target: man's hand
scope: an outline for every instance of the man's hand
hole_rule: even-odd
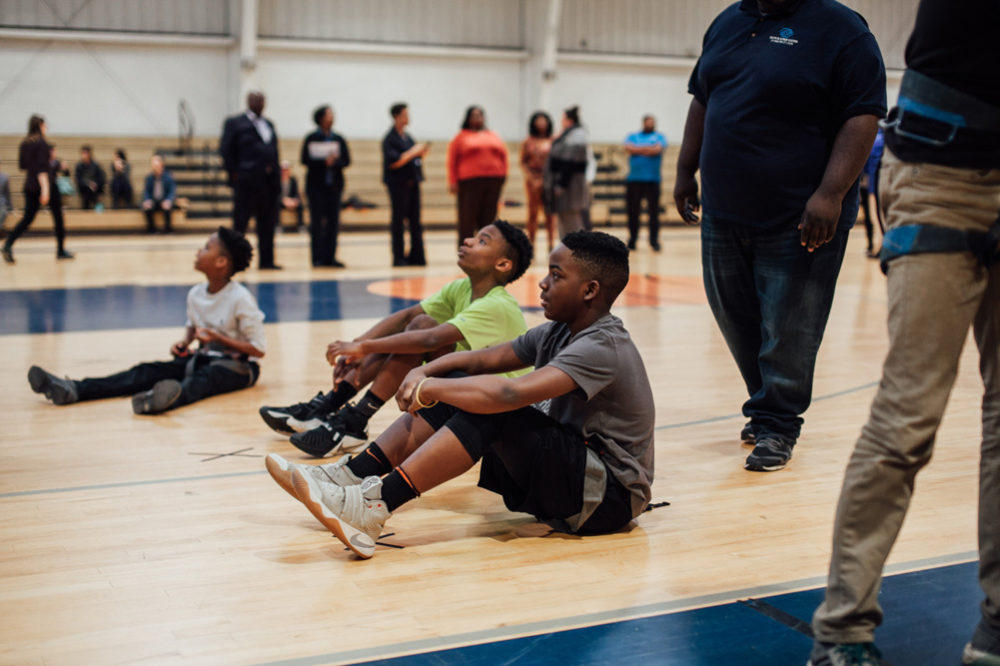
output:
[[[351,341],[336,341],[328,345],[326,353],[326,358],[331,367],[336,364],[338,357],[345,357],[349,359],[361,358],[364,354],[361,348],[361,342]]]
[[[187,356],[191,353],[189,349],[189,344],[186,340],[182,340],[175,343],[171,348],[171,353],[173,356],[182,357]]]
[[[326,166],[331,167],[333,166],[337,158],[338,157],[331,152],[326,156],[325,161]]]
[[[360,363],[360,359],[349,359],[342,356],[337,358],[333,368],[332,381],[333,379],[333,387],[337,388],[342,381],[346,381],[357,388],[358,380],[358,374],[354,371],[359,368]]]
[[[678,174],[675,184],[673,195],[676,208],[685,224],[692,225],[698,224],[699,220],[697,213],[700,209],[700,202],[698,196],[698,185],[694,175],[683,175]]]
[[[800,242],[810,252],[833,239],[841,212],[842,202],[838,197],[827,195],[817,191],[807,201],[802,218],[798,228],[801,232]]]
[[[416,411],[419,407],[414,399],[414,393],[420,382],[427,378],[420,366],[411,370],[406,376],[400,385],[395,397],[398,406],[401,411],[408,412]]]
[[[143,201],[141,205],[143,210],[148,210],[152,209],[154,203],[151,199],[147,199]]]
[[[165,200],[162,202],[162,206],[164,210],[170,210],[172,207],[172,201],[170,200]]]

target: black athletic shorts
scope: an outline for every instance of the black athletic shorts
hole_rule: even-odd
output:
[[[540,521],[563,520],[579,513],[583,502],[583,489],[588,445],[580,434],[532,407],[496,414],[471,414],[442,402],[431,408],[419,410],[418,414],[436,430],[448,426],[474,460],[482,460],[478,486],[501,495],[508,510],[532,514]],[[597,534],[619,530],[631,521],[631,495],[607,469],[605,498],[576,533]]]

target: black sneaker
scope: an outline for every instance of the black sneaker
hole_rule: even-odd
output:
[[[291,443],[304,452],[315,457],[323,457],[327,455],[356,450],[364,446],[367,441],[367,424],[363,418],[359,419],[352,406],[348,406],[333,414],[327,420],[318,427],[311,430],[293,435],[290,439]]]
[[[884,666],[888,663],[883,660],[880,652],[873,643],[851,643],[835,644],[815,642],[807,666]]]
[[[330,412],[329,395],[319,391],[314,398],[307,402],[301,402],[285,407],[276,407],[262,406],[259,410],[259,414],[266,424],[275,431],[284,434],[292,434],[307,431],[319,427],[324,421],[323,417]]]
[[[70,260],[75,258],[74,254],[64,249],[59,249],[56,254],[57,260]]]
[[[132,395],[132,406],[134,414],[157,414],[168,410],[178,401],[182,392],[181,382],[173,379],[165,379],[156,383],[151,389]]]
[[[32,366],[29,370],[27,376],[31,389],[36,393],[44,393],[45,397],[57,405],[64,405],[77,402],[79,398],[76,383],[68,378],[60,378],[46,371],[38,366]]]
[[[754,445],[756,441],[756,435],[752,427],[751,423],[748,422],[740,432],[740,437],[742,444],[750,445]]]
[[[745,469],[752,471],[767,472],[780,470],[784,468],[791,457],[794,442],[775,437],[765,436],[756,440],[755,447],[746,460]]]
[[[6,263],[10,264],[14,264],[15,262],[11,247],[5,244],[1,249],[0,247],[0,253]]]

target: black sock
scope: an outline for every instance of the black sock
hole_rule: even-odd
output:
[[[329,413],[337,411],[351,398],[357,393],[358,389],[347,381],[341,381],[339,385],[325,395],[325,407]]]
[[[382,499],[386,504],[387,508],[390,513],[406,502],[420,495],[401,468],[398,467],[382,480]]]
[[[366,422],[384,405],[385,401],[375,396],[370,389],[354,407],[356,413],[363,415]]]
[[[391,472],[393,467],[385,454],[377,444],[372,442],[366,449],[348,461],[347,466],[354,474],[363,479],[369,476],[382,476]]]

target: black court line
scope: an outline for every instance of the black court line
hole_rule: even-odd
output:
[[[201,462],[205,462],[219,459],[225,457],[251,457],[258,458],[264,456],[257,454],[246,454],[245,452],[253,449],[253,447],[248,447],[227,453],[205,453],[189,452],[189,455],[211,456],[200,461]]]
[[[774,606],[763,600],[754,598],[750,598],[743,600],[738,600],[739,604],[745,606],[762,614],[790,628],[813,639],[813,632],[809,623]]]

